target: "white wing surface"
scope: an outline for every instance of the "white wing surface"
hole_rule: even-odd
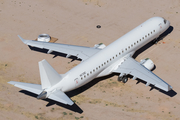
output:
[[[31,92],[36,94],[40,94],[42,91],[41,85],[37,84],[26,83],[13,81],[12,81],[8,82],[8,83],[13,85],[17,87]]]
[[[100,49],[91,47],[78,46],[72,45],[63,44],[55,43],[44,42],[32,40],[26,40],[22,38],[22,37],[18,35],[18,36],[22,41],[24,44],[39,48],[44,49],[48,49],[50,51],[54,51],[67,54],[67,56],[75,56],[83,60],[83,61],[87,59],[99,51],[100,51]]]
[[[168,91],[172,89],[172,87],[156,75],[142,65],[138,62],[132,58],[130,57],[128,57],[117,69],[112,72],[114,72],[124,74],[122,73],[127,74],[129,74],[142,80],[147,82],[146,86],[147,85],[151,84],[165,91]]]

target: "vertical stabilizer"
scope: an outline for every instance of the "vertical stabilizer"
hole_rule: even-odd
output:
[[[56,71],[45,59],[39,62],[39,68],[41,81],[42,89],[45,89],[54,85],[58,83],[62,78],[62,76],[56,72]]]

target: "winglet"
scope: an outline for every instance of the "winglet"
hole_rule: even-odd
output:
[[[7,83],[14,85],[17,83],[14,81],[10,81]]]
[[[27,40],[23,39],[19,34],[18,36],[24,44],[27,44]]]

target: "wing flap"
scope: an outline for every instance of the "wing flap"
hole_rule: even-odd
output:
[[[40,94],[42,92],[41,85],[37,84],[26,83],[13,81],[12,81],[8,82],[8,83],[13,85],[17,87],[31,92],[36,94]]]
[[[18,36],[22,41],[24,44],[39,48],[44,49],[42,48],[47,49],[51,51],[54,51],[67,54],[70,55],[72,55],[82,59],[83,61],[87,59],[96,53],[100,51],[100,49],[98,49],[90,47],[79,46],[73,45],[64,44],[56,43],[43,42],[39,41],[31,40],[26,40],[22,38],[22,37],[18,35]]]
[[[112,72],[121,73],[129,74],[131,75],[145,81],[149,84],[151,84],[165,91],[168,91],[172,89],[172,87],[156,75],[152,72],[146,68],[138,62],[132,58],[130,57],[128,57],[117,69]]]

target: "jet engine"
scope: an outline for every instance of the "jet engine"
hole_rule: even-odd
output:
[[[37,99],[46,99],[47,97],[47,91],[42,91],[37,97]]]
[[[96,44],[95,43],[94,48],[103,49],[107,46],[102,43],[98,43],[100,44]]]
[[[148,58],[144,59],[143,58],[140,62],[140,64],[141,64],[147,68],[147,69],[152,70],[154,68],[154,64],[152,60]]]
[[[47,42],[49,42],[51,38],[50,37],[48,34],[40,34],[38,37],[38,41]]]

